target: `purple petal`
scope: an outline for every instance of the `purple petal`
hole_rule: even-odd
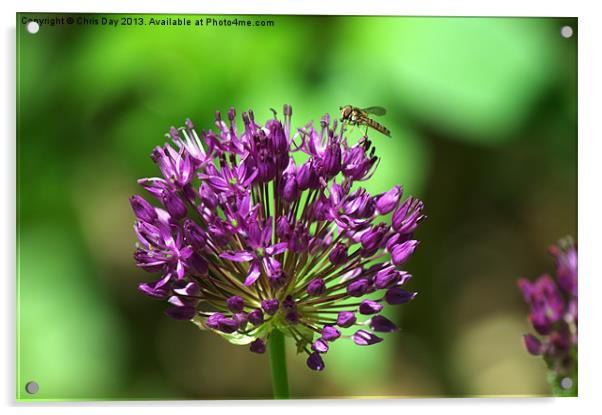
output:
[[[245,280],[244,285],[249,286],[253,284],[260,277],[261,273],[259,265],[257,262],[252,262],[250,266],[248,274]]]
[[[178,307],[183,307],[188,305],[184,299],[176,295],[172,295],[168,300],[168,303]]]
[[[543,349],[542,342],[534,336],[530,334],[528,334],[523,336],[523,339],[526,347],[529,353],[533,355],[539,355],[542,353]]]
[[[367,279],[364,278],[357,280],[350,283],[347,287],[347,293],[352,296],[355,297],[360,297],[367,293],[366,292],[366,291],[369,285],[369,283]]]
[[[268,275],[284,273],[280,270],[282,270],[282,266],[281,266],[280,262],[272,257],[264,257],[262,260],[264,266],[268,273]]]
[[[272,217],[270,216],[267,220],[261,233],[261,237],[262,245],[264,246],[268,246],[271,240],[272,232]]]
[[[386,249],[389,253],[392,252],[393,248],[400,243],[404,241],[403,239],[402,241],[402,235],[401,235],[397,233],[393,233],[387,240],[385,244]]]
[[[325,353],[328,351],[329,347],[327,341],[326,341],[322,339],[317,339],[312,345],[312,350],[313,350],[319,353]]]
[[[166,209],[173,218],[177,220],[181,219],[185,217],[187,213],[187,207],[177,194],[176,192],[170,191],[164,191],[161,197],[161,201]]]
[[[165,314],[175,319],[180,320],[189,320],[195,316],[196,312],[195,307],[189,306],[173,306],[165,309]]]
[[[229,297],[226,301],[226,303],[229,309],[234,313],[239,313],[243,310],[244,306],[244,299],[241,297],[236,295]]]
[[[317,352],[312,352],[314,353],[310,354],[306,362],[307,366],[311,369],[315,371],[320,371],[324,370],[325,366],[323,361],[319,353]]]
[[[227,244],[228,242],[228,236],[225,231],[218,226],[212,224],[208,226],[208,232],[211,238],[215,244],[219,246],[223,246]]]
[[[220,257],[225,259],[237,262],[246,262],[250,261],[254,259],[254,255],[249,251],[241,251],[237,252],[229,251],[225,251],[219,254]]]
[[[149,296],[154,298],[163,299],[167,298],[169,291],[167,288],[162,288],[156,289],[151,285],[153,284],[145,283],[141,283],[138,285],[138,289],[145,294]]]
[[[260,325],[263,323],[264,319],[263,312],[259,309],[253,309],[248,315],[248,319],[250,323],[256,326]]]
[[[552,332],[552,328],[553,322],[548,318],[546,316],[543,311],[534,311],[529,315],[529,319],[534,329],[541,335],[547,335]]]
[[[376,202],[376,207],[380,215],[384,215],[388,214],[396,208],[399,202],[402,192],[401,186],[395,186],[389,191],[377,197]]]
[[[399,273],[392,264],[389,266],[384,268],[380,271],[376,273],[374,280],[374,284],[375,288],[380,289],[386,288],[395,284],[400,278]]]
[[[383,332],[388,333],[398,331],[399,329],[393,322],[386,318],[380,315],[372,317],[369,321],[369,326],[373,331],[378,332]]]
[[[184,234],[185,239],[187,243],[193,246],[197,249],[201,249],[205,246],[207,237],[206,232],[196,223],[190,219],[186,219],[183,226]]]
[[[207,318],[206,322],[207,326],[214,329],[218,329],[219,327],[219,323],[221,319],[225,318],[224,314],[219,312],[216,312]]]
[[[371,300],[363,300],[360,304],[359,308],[359,312],[364,315],[368,315],[375,314],[379,312],[383,309],[383,306],[379,303],[375,301]]]
[[[183,281],[179,281],[174,284],[173,290],[176,294],[180,295],[191,296],[195,296],[199,294],[199,287],[197,283],[193,281],[187,282]]]
[[[356,316],[353,312],[343,311],[338,314],[337,321],[337,325],[343,328],[347,328],[350,327],[355,324],[356,320]]]
[[[337,245],[332,250],[329,255],[329,260],[335,265],[342,265],[347,261],[348,257],[348,249],[346,245],[341,243],[337,243]]]
[[[334,327],[330,325],[325,325],[322,331],[322,338],[325,340],[329,341],[333,341],[340,337],[341,333]]]
[[[405,263],[413,253],[415,249],[419,242],[420,241],[414,240],[409,240],[393,247],[391,254],[392,261],[397,267]]]
[[[371,333],[364,330],[359,330],[351,336],[355,344],[362,346],[365,346],[375,344],[381,342],[383,339]]]
[[[183,262],[179,260],[178,259],[176,266],[176,274],[178,278],[178,279],[182,279],[185,275],[186,270]]]
[[[276,289],[282,288],[286,283],[288,279],[288,277],[283,271],[279,270],[275,271],[277,272],[270,272],[268,276],[268,281],[270,285],[271,286]]]
[[[265,250],[266,254],[271,255],[277,255],[282,253],[286,250],[288,243],[286,242],[282,242],[267,247]]]
[[[166,299],[169,294],[169,286],[164,285],[159,287],[156,286],[156,283],[142,283],[138,285],[139,290],[148,296],[161,299]]]
[[[152,223],[157,219],[157,214],[153,206],[139,195],[135,195],[130,198],[130,203],[134,212],[135,216],[142,221]]]
[[[218,330],[228,334],[235,332],[239,327],[239,323],[235,320],[231,318],[223,318],[219,320],[218,326]]]
[[[266,345],[264,340],[259,338],[258,338],[250,344],[250,351],[256,353],[261,354],[265,353],[266,349]]]
[[[152,256],[155,253],[152,251],[146,251],[142,249],[137,249],[134,254],[134,258],[137,266],[145,270],[145,271],[153,273],[161,271],[165,265],[166,259],[162,254],[156,257]]]
[[[238,312],[240,313],[235,313],[233,316],[233,320],[237,322],[238,328],[239,328],[244,330],[249,320],[248,318],[248,314],[243,312]]]
[[[139,180],[136,182],[140,185],[152,195],[157,198],[160,198],[162,193],[166,190],[170,188],[170,184],[165,180],[161,178],[144,178]]]
[[[385,295],[385,299],[388,304],[392,305],[403,304],[408,302],[416,296],[416,292],[409,292],[398,287],[393,287],[388,289]]]
[[[276,299],[266,299],[268,300],[264,300],[261,302],[261,306],[265,312],[269,315],[274,315],[277,311],[279,307],[279,301]]]
[[[191,246],[187,246],[179,250],[179,255],[180,259],[185,260],[189,259],[194,253],[195,253],[193,248]]]
[[[289,324],[295,325],[298,324],[299,320],[299,313],[296,311],[290,311],[286,314],[285,319]]]
[[[307,287],[307,293],[312,296],[319,296],[325,293],[326,289],[325,281],[321,278],[316,278],[309,283]]]
[[[197,272],[197,274],[203,276],[207,275],[208,271],[208,265],[204,258],[203,258],[195,252],[191,256],[188,261],[190,265],[192,265],[193,270]]]
[[[290,295],[288,295],[282,302],[282,307],[286,310],[295,310],[296,308],[296,303],[292,296]]]

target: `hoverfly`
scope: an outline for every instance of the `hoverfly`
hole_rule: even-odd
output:
[[[369,127],[391,138],[391,132],[385,127],[379,123],[369,118],[369,114],[381,116],[386,114],[386,110],[382,107],[376,106],[361,109],[347,104],[346,106],[340,107],[341,113],[341,122],[346,122],[353,126],[366,126],[366,136]]]

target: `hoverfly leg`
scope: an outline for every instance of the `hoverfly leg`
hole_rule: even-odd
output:
[[[348,135],[352,135],[351,134],[354,130],[356,126],[355,124],[352,124],[352,127],[349,131]]]

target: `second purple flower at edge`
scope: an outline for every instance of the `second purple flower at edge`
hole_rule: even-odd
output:
[[[238,131],[233,108],[228,113],[228,124],[217,114],[217,134],[211,130],[198,134],[189,120],[181,129],[172,128],[169,135],[174,144],[155,148],[152,157],[163,176],[138,181],[162,207],[155,207],[140,195],[130,199],[137,220],[135,227],[140,243],[134,255],[138,266],[161,277],[154,283],[141,283],[139,289],[148,296],[168,300],[167,314],[175,319],[191,320],[201,327],[214,331],[236,344],[248,344],[252,352],[263,353],[272,329],[276,328],[295,340],[299,351],[307,353],[307,365],[314,370],[324,370],[323,356],[332,342],[345,337],[362,347],[383,341],[375,334],[397,331],[396,324],[380,314],[385,304],[398,305],[412,300],[416,294],[401,288],[412,276],[399,268],[410,258],[418,243],[412,233],[424,218],[422,201],[409,197],[401,204],[402,190],[400,186],[373,197],[362,186],[352,191],[352,184],[371,178],[378,164],[378,158],[367,136],[352,146],[348,143],[343,124],[324,116],[317,131],[311,123],[291,133],[291,106],[284,106],[284,123],[275,116],[262,126],[256,122],[252,111],[242,114],[245,129]],[[296,152],[305,153],[308,160],[298,166],[291,155]],[[393,225],[375,221],[391,212]],[[376,291],[383,293],[374,300],[364,297]]]
[[[518,284],[524,298],[530,309],[529,320],[537,335],[531,334],[525,334],[523,338],[526,349],[530,354],[543,357],[548,367],[555,376],[560,379],[567,377],[571,380],[571,384],[576,383],[575,373],[577,368],[578,330],[578,259],[577,248],[571,237],[567,237],[559,241],[557,245],[550,247],[549,251],[554,256],[556,264],[556,273],[553,277],[548,274],[544,274],[532,282],[523,278],[519,279]]]

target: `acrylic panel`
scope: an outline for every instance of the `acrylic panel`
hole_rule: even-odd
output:
[[[402,17],[398,16],[249,16],[74,14],[19,13],[17,19],[17,397],[19,401],[375,398],[505,396],[576,396],[577,385],[577,18]]]

